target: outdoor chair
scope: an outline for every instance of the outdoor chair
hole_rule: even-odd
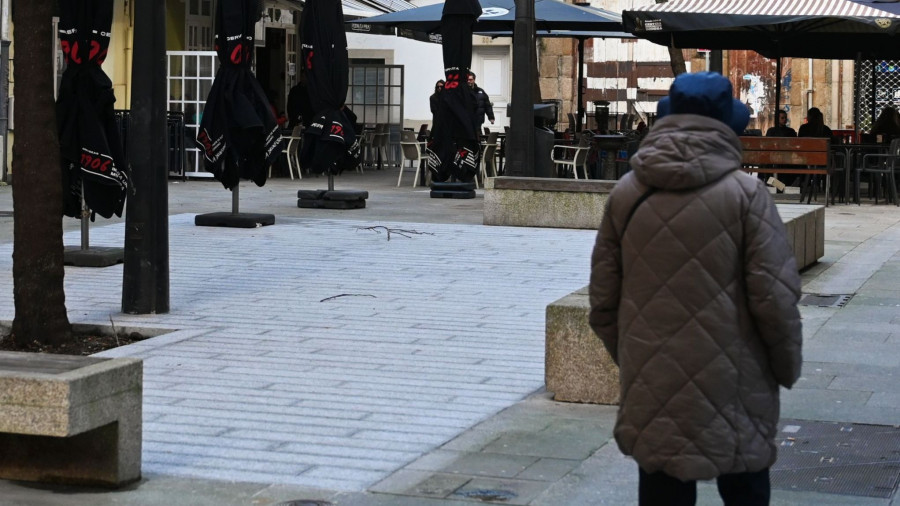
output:
[[[862,173],[870,174],[869,189],[870,194],[874,196],[876,205],[878,201],[878,197],[882,184],[886,184],[885,195],[886,200],[900,206],[900,201],[898,201],[896,181],[896,173],[900,168],[900,139],[895,139],[891,141],[888,153],[872,153],[863,155],[862,166],[855,169],[854,183],[855,187],[855,197],[857,204],[860,204],[860,181]]]
[[[385,163],[390,164],[390,159],[388,154],[389,138],[389,124],[377,124],[376,126],[373,143],[377,161],[378,169],[382,169]]]
[[[486,141],[481,144],[481,157],[479,163],[479,173],[481,178],[482,184],[488,176],[488,168],[489,166],[494,178],[497,176],[496,166],[494,160],[498,147],[499,132],[491,132],[487,137]],[[478,177],[475,178],[476,188],[478,185]]]
[[[417,185],[422,171],[422,165],[425,159],[424,152],[424,143],[417,140],[416,132],[410,131],[401,131],[400,149],[403,159],[412,162],[415,169],[413,184],[414,189]],[[405,163],[401,162],[399,170],[398,181],[397,186],[400,187],[402,179]]]
[[[579,179],[578,172],[578,167],[581,167],[584,175],[584,179],[588,179],[587,166],[588,155],[591,145],[591,136],[583,134],[580,139],[577,145],[554,145],[550,153],[552,160],[556,167],[558,174],[563,173],[567,173],[570,166],[575,179]],[[555,153],[560,153],[560,157],[555,157]]]
[[[282,153],[286,158],[288,170],[291,180],[294,180],[294,170],[297,169],[298,179],[302,179],[302,173],[299,161],[299,151],[302,141],[302,126],[298,125],[293,128],[290,136],[282,137],[282,139],[287,141],[283,146]],[[270,165],[269,170],[269,177],[272,178],[272,168]]]

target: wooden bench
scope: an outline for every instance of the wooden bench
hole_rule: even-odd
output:
[[[830,178],[833,167],[830,146],[830,139],[822,138],[760,137],[740,137],[743,149],[742,168],[748,172],[776,174],[795,174],[811,176],[818,175],[825,175],[825,205],[827,206],[830,193]],[[809,183],[807,203],[810,203],[815,189],[815,184]],[[801,191],[801,203],[804,196]]]
[[[0,352],[0,479],[109,486],[115,487],[141,479],[142,418],[142,361],[132,358],[103,358],[11,352]]]

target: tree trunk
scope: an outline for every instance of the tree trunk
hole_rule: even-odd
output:
[[[668,49],[670,57],[670,62],[673,73],[676,77],[681,74],[686,73],[686,65],[682,49],[676,48],[673,46],[669,46]]]
[[[16,127],[12,160],[14,177],[13,194],[14,224],[13,272],[15,315],[12,328],[14,342],[20,345],[34,341],[50,344],[72,339],[65,305],[62,228],[62,181],[53,89],[52,46],[52,20],[57,3],[53,0],[13,0],[13,20],[15,28],[15,53],[14,78],[17,103],[14,113]]]

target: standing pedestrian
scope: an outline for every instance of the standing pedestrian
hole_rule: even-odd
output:
[[[440,99],[440,93],[444,90],[445,80],[438,80],[435,85],[434,92],[429,98],[430,104],[430,108],[432,115],[432,128],[433,130],[435,121],[439,107]]]
[[[482,88],[478,87],[475,81],[476,77],[475,73],[469,72],[467,80],[468,85],[475,94],[475,98],[476,108],[474,112],[475,125],[476,125],[479,135],[482,133],[482,129],[486,115],[491,124],[494,124],[495,120],[494,112],[488,94]]]
[[[639,465],[639,505],[693,505],[696,500],[696,480],[717,479],[719,493],[727,505],[768,505],[770,495],[769,468],[776,461],[777,449],[774,441],[779,414],[779,385],[789,388],[799,378],[801,366],[801,320],[796,306],[800,295],[800,278],[782,221],[763,182],[741,171],[741,145],[738,135],[750,120],[746,107],[732,97],[732,84],[719,74],[706,72],[678,76],[659,108],[659,118],[630,162],[633,170],[624,176],[610,194],[593,253],[590,283],[590,324],[620,369],[620,406],[614,433],[619,448]]]

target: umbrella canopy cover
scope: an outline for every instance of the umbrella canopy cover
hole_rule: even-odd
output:
[[[443,57],[445,69],[445,88],[439,95],[439,103],[434,122],[431,141],[426,145],[429,156],[428,165],[434,181],[443,182],[452,177],[463,182],[471,181],[477,173],[477,158],[479,150],[478,135],[475,116],[476,105],[474,92],[468,85],[467,80],[472,60],[472,31],[475,20],[482,10],[477,0],[447,0],[444,6],[441,28]]]
[[[330,0],[307,0],[301,21],[302,36],[301,45],[302,72],[306,73],[310,103],[315,112],[314,119],[304,133],[304,140],[299,163],[314,173],[337,173],[358,163],[360,150],[354,126],[356,116],[344,105],[348,89],[349,63],[346,35],[343,28],[343,15],[341,2]]]
[[[618,14],[598,8],[576,6],[557,0],[535,0],[535,30],[580,30],[603,31],[622,31],[622,20]],[[445,2],[429,5],[367,18],[363,22],[369,25],[388,25],[417,32],[434,33],[441,33],[442,17],[445,13]],[[512,31],[515,20],[515,0],[480,0],[480,9],[476,14],[477,19],[473,27],[475,33],[498,31]]]
[[[216,25],[215,41],[220,67],[207,99],[196,140],[203,151],[205,169],[213,174],[226,188],[231,189],[238,185],[241,178],[248,179],[260,186],[265,184],[268,168],[280,156],[282,143],[276,119],[268,99],[251,70],[254,47],[254,25],[261,18],[262,8],[260,0],[220,0],[217,4],[215,17]]]
[[[663,45],[673,44],[680,48],[751,49],[770,57],[784,56],[818,58],[853,59],[859,57],[900,57],[900,47],[897,37],[900,26],[900,16],[877,8],[880,3],[845,0],[818,0],[814,2],[799,2],[795,0],[774,0],[763,2],[756,0],[735,0],[728,2],[712,0],[670,0],[669,2],[623,12],[623,22],[626,30],[638,36]]]
[[[64,215],[80,218],[82,190],[85,204],[92,212],[109,219],[113,215],[121,216],[125,202],[129,180],[125,169],[126,163],[121,140],[114,113],[115,98],[111,82],[100,66],[107,56],[113,15],[113,0],[73,0],[60,3],[59,37],[66,64],[57,99],[57,122],[60,143],[65,201]]]

